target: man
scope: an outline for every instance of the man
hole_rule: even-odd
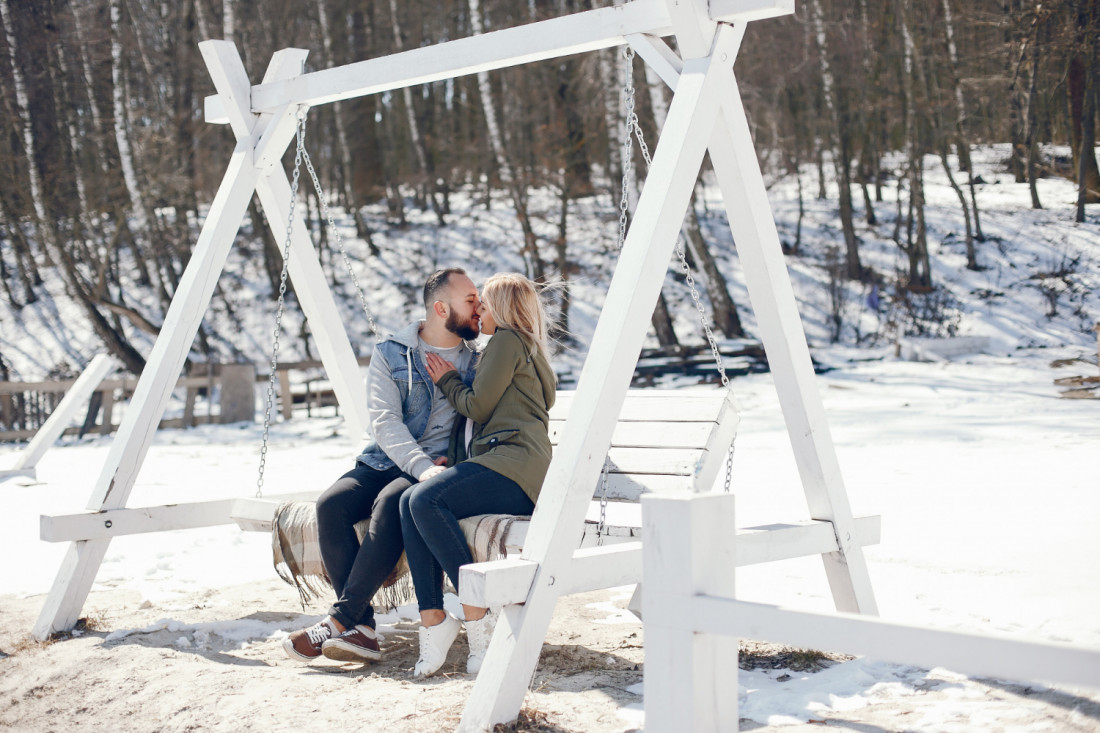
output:
[[[371,600],[392,571],[404,548],[398,507],[400,496],[410,483],[425,480],[445,469],[447,447],[456,412],[432,381],[427,371],[425,352],[433,352],[454,364],[468,384],[472,382],[477,348],[472,342],[479,334],[477,287],[461,268],[449,268],[432,273],[422,290],[427,317],[377,344],[368,367],[368,412],[373,439],[356,459],[356,466],[323,493],[316,504],[319,547],[324,565],[337,597],[326,618],[314,626],[291,633],[283,645],[289,657],[309,661],[321,656],[348,661],[375,661],[381,658]],[[369,530],[361,544],[355,532],[355,524],[369,517]]]

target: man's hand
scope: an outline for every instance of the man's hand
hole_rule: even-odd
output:
[[[418,478],[419,482],[424,482],[433,477],[445,471],[447,467],[440,465],[434,465],[420,474]]]
[[[445,374],[450,371],[457,371],[456,367],[450,362],[429,351],[426,354],[426,363],[429,375],[434,383],[438,383],[439,379]]]

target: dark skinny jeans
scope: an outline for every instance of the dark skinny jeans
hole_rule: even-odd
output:
[[[474,562],[458,520],[482,514],[531,515],[535,505],[515,481],[478,464],[463,462],[424,482],[411,487],[400,495],[400,515],[406,555],[421,611],[443,608],[442,578],[445,571],[455,589],[459,588],[459,567]]]
[[[348,629],[360,623],[375,628],[374,610],[370,602],[394,568],[403,550],[402,532],[399,513],[399,498],[407,489],[401,484],[390,489],[389,484],[399,478],[413,479],[396,467],[380,471],[359,463],[345,474],[320,496],[316,504],[319,550],[337,598],[328,613]],[[369,530],[361,544],[355,530],[355,524],[369,517]]]

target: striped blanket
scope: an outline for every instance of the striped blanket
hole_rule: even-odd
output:
[[[284,581],[297,588],[303,607],[311,600],[331,593],[332,587],[319,551],[315,502],[286,502],[277,507],[272,530],[272,547],[275,570]],[[491,514],[466,518],[459,522],[476,563],[503,558],[507,554],[504,540],[513,521],[529,517]],[[412,602],[415,596],[405,557],[403,553],[396,566],[372,601],[372,605],[378,610],[391,609]],[[355,525],[360,541],[367,531],[368,520]]]

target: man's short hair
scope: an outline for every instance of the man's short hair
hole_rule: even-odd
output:
[[[466,271],[458,267],[450,267],[433,272],[426,280],[423,291],[423,298],[425,309],[430,310],[434,302],[439,299],[437,296],[439,292],[447,288],[452,275],[466,275]]]

